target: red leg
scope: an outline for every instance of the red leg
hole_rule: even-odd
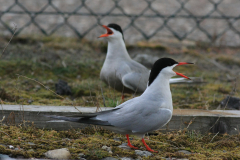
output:
[[[143,137],[142,140],[142,141],[148,151],[158,153],[158,151],[155,151],[150,148],[146,143]]]
[[[133,146],[133,144],[132,146],[129,139],[129,135],[127,133],[126,135],[128,143],[128,145],[129,147],[134,149],[138,149],[138,148]]]

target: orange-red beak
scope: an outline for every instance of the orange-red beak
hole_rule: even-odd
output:
[[[195,63],[183,62],[179,62],[177,66],[182,65],[189,64],[193,64]],[[187,79],[191,79],[190,78],[180,73],[176,72],[175,71],[176,74],[183,77]]]
[[[111,29],[104,25],[102,25],[107,31],[107,33],[105,34],[103,34],[97,38],[105,37],[109,37],[108,36],[113,34],[113,31]]]

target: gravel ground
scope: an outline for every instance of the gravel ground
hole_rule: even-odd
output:
[[[166,40],[171,39],[174,37],[170,30],[175,31],[181,38],[186,33],[191,31],[196,25],[195,19],[179,18],[172,18],[167,23],[171,30],[165,27],[149,40]],[[31,20],[30,16],[27,14],[18,14],[8,13],[1,15],[1,12],[6,11],[11,5],[15,3],[15,0],[0,0],[0,10],[1,20],[12,27],[13,22],[20,28]],[[116,8],[110,13],[115,14],[122,13],[121,9],[127,14],[138,14],[147,7],[148,4],[143,0],[123,0],[119,2],[120,8]],[[69,17],[68,22],[77,29],[80,33],[84,33],[92,26],[98,23],[95,16],[74,15]],[[158,17],[156,18],[149,18],[139,17],[134,21],[134,25],[141,29],[146,35],[150,35],[163,24],[163,19]],[[60,15],[51,15],[41,14],[36,16],[35,21],[36,23],[49,33],[59,24],[64,22],[64,16]],[[200,1],[190,1],[186,3],[185,8],[193,15],[198,16],[202,16],[206,15],[214,9],[214,5],[207,0],[202,0]],[[228,21],[221,19],[205,19],[200,23],[200,27],[211,35],[216,35],[222,33],[228,26]],[[239,9],[240,5],[240,0],[223,0],[218,7],[218,11],[214,12],[210,15],[219,16],[223,13],[227,16],[239,17],[240,11]],[[216,43],[220,45],[237,46],[240,44],[240,39],[237,33],[240,29],[240,21],[237,20],[233,25],[234,28],[226,31],[222,36],[217,39]],[[151,7],[163,15],[171,15],[181,8],[181,4],[176,0],[167,1],[165,0],[158,0],[151,3]],[[98,13],[105,13],[111,9],[115,4],[113,0],[97,0],[93,1],[87,0],[85,3],[88,8],[98,15]],[[67,12],[73,12],[82,2],[78,0],[67,0],[69,1],[52,0],[52,4],[57,7],[60,11]],[[19,0],[18,2],[28,10],[31,11],[39,11],[49,2],[46,0]],[[123,16],[113,17],[112,15],[103,17],[100,21],[101,24],[107,24],[112,22],[120,24],[125,29],[131,21],[129,17]],[[144,39],[143,35],[132,26],[125,31],[125,40],[129,43],[134,43]],[[199,41],[209,41],[205,33],[202,32],[201,29],[196,29],[187,36],[188,39]],[[56,34],[71,37],[77,34],[65,24],[54,33]],[[103,27],[97,26],[90,31],[86,36],[89,40],[96,40],[97,37],[105,31],[101,28]],[[33,34],[41,33],[39,29],[33,23],[21,31],[21,34]],[[0,21],[0,28],[3,34],[9,34],[9,32]],[[19,5],[15,5],[10,11],[23,11]],[[50,5],[43,12],[57,12]],[[89,13],[91,12],[84,7],[77,12],[80,13]],[[154,15],[153,11],[148,9],[144,14],[147,15]],[[187,11],[183,10],[177,14],[180,15],[188,15]]]

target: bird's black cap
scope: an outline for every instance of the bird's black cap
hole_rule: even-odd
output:
[[[112,28],[120,32],[120,34],[121,32],[124,40],[124,38],[122,28],[117,24],[113,23],[110,24],[109,23],[107,27]]]
[[[162,59],[158,59],[154,64],[151,70],[151,72],[149,78],[148,86],[152,85],[151,84],[155,79],[161,71],[164,68],[170,66],[174,66],[172,65],[177,64],[179,63],[174,60],[170,58],[160,58]]]

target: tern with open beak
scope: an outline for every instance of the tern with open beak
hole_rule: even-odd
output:
[[[109,24],[108,26],[102,25],[108,32],[98,37],[101,38],[105,38],[108,42],[107,54],[103,65],[100,74],[100,79],[113,88],[123,93],[133,93],[137,92],[139,93],[143,93],[147,87],[148,79],[150,72],[146,67],[139,63],[131,59],[128,53],[125,45],[124,40],[123,32],[120,26],[116,24]],[[170,79],[170,83],[190,83],[195,82],[194,79],[200,79],[192,77],[190,81],[183,78],[178,78]]]
[[[148,85],[146,89],[141,96],[132,99],[125,102],[111,110],[94,113],[86,114],[80,114],[76,116],[58,116],[52,115],[47,117],[63,120],[70,121],[80,123],[84,123],[88,124],[99,125],[105,128],[121,134],[125,134],[127,138],[128,144],[129,147],[136,149],[136,147],[132,146],[129,139],[129,135],[137,135],[142,137],[142,141],[148,151],[156,152],[149,147],[146,143],[144,139],[144,135],[148,132],[154,131],[159,129],[165,125],[169,122],[172,116],[173,109],[172,98],[169,81],[171,77],[178,75],[183,77],[189,79],[188,77],[180,73],[174,72],[172,69],[177,66],[182,65],[189,64],[193,63],[177,62],[170,58],[161,58],[155,62],[150,73],[148,81]]]

